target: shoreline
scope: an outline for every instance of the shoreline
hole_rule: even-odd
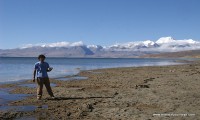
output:
[[[165,64],[161,65],[157,64],[159,65],[146,65],[138,66],[122,67],[118,67],[102,68],[92,69],[84,70],[80,70],[77,74],[67,75],[65,77],[65,75],[53,77],[50,78],[52,79],[56,79],[61,78],[74,76],[78,75],[81,71],[89,71],[98,70],[105,69],[120,68],[118,69],[123,68],[130,68],[134,67],[132,68],[142,67],[146,67],[161,66],[169,66],[178,65],[187,64],[191,64],[198,60],[199,59],[194,59],[190,58],[193,60],[189,60],[184,58],[177,58],[179,59],[175,58],[177,59],[174,58],[174,61],[169,64]],[[22,80],[17,80],[0,82],[0,85],[5,84],[13,84],[21,82],[29,81],[31,79],[20,79]],[[151,59],[163,59],[167,60],[164,58],[148,58]],[[129,58],[120,58],[123,59],[131,59]],[[99,59],[98,57],[97,59]]]
[[[58,99],[54,100],[49,99],[44,88],[44,98],[41,102],[37,101],[35,96],[36,92],[34,88],[32,88],[17,86],[20,84],[32,84],[31,80],[27,81],[21,82],[17,84],[1,84],[0,87],[3,88],[14,88],[16,89],[10,92],[16,94],[22,93],[25,94],[33,94],[33,95],[22,100],[10,102],[9,104],[10,106],[45,105],[49,106],[43,111],[47,114],[54,114],[55,119],[60,117],[63,118],[67,118],[76,119],[80,118],[85,119],[91,118],[95,119],[98,116],[103,119],[112,118],[124,118],[131,119],[140,118],[138,119],[147,118],[154,118],[156,117],[148,114],[150,112],[149,109],[155,109],[155,113],[158,113],[158,107],[160,111],[160,105],[156,105],[155,99],[159,100],[158,98],[162,96],[162,97],[166,97],[162,95],[157,98],[156,98],[154,94],[160,90],[154,85],[159,83],[162,87],[162,80],[160,80],[161,76],[164,79],[168,78],[177,80],[175,82],[182,83],[174,77],[166,76],[164,74],[171,74],[175,76],[182,74],[184,74],[184,70],[190,69],[196,66],[200,66],[198,61],[192,63],[186,64],[166,66],[153,66],[131,67],[109,68],[104,69],[88,70],[81,71],[77,76],[84,76],[89,78],[86,80],[78,80],[62,81],[51,79],[51,83],[55,83],[56,85],[53,90]],[[28,117],[33,116],[41,117],[41,115],[38,115],[39,111],[44,110],[36,107],[33,111],[22,111],[18,112],[8,111],[1,112],[0,118],[7,114],[8,114],[8,118]],[[118,111],[124,110],[123,107],[129,110],[126,110],[121,113],[124,117],[116,115]],[[151,98],[153,95],[155,98],[153,98],[148,101],[145,100],[145,94]],[[136,113],[140,113],[141,118],[137,115],[129,115],[130,112]],[[72,109],[65,105],[73,105]],[[113,116],[107,116],[107,113],[113,114]],[[80,110],[76,110],[76,108],[80,107],[82,108]],[[143,99],[137,97],[139,94]],[[166,91],[169,89],[163,86]],[[60,112],[56,110],[56,109],[62,110]],[[173,83],[170,79],[168,82]],[[99,109],[99,112],[95,110],[95,109]],[[110,112],[114,109],[114,113]],[[96,72],[98,73],[92,73],[91,71]],[[169,110],[170,107],[165,109]],[[197,111],[195,117],[196,117],[198,112]],[[185,79],[183,76],[181,79]],[[88,109],[88,103],[90,107]],[[90,108],[94,108],[94,111]],[[142,107],[139,109],[136,107]],[[57,108],[54,110],[51,108]],[[134,82],[131,80],[134,79]],[[117,104],[113,104],[113,102]],[[160,117],[155,118],[157,119]]]

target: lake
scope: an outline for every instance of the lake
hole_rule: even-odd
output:
[[[50,65],[50,66],[54,68],[49,74],[49,77],[53,78],[62,77],[68,75],[74,75],[78,73],[82,70],[89,70],[106,68],[127,67],[151,66],[175,65],[176,64],[175,59],[166,59],[138,58],[47,58],[46,60]],[[33,58],[13,57],[4,57],[0,58],[0,83],[5,82],[16,81],[23,80],[32,79],[32,73],[34,68],[34,64],[38,61],[37,58]]]

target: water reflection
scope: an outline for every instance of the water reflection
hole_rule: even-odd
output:
[[[6,104],[11,101],[15,101],[23,99],[28,96],[31,96],[27,94],[11,94],[8,92],[12,89],[0,89],[0,105]]]

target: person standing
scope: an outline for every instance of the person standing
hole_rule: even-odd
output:
[[[49,79],[48,75],[47,71],[48,72],[52,71],[53,67],[52,69],[46,61],[45,63],[45,57],[46,59],[45,55],[42,54],[38,56],[38,58],[39,62],[36,62],[34,66],[33,77],[33,82],[35,82],[35,78],[36,78],[38,86],[37,89],[37,99],[40,100],[41,100],[43,91],[43,86],[44,84],[46,88],[48,93],[51,97],[51,98],[55,98],[51,88]]]

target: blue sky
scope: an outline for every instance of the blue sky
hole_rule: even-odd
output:
[[[190,38],[196,40],[200,40],[200,6],[200,0],[0,0],[0,49],[15,48],[26,44],[47,43],[65,41],[71,42],[82,41],[87,44],[111,45],[115,43],[119,43],[151,39],[149,40],[156,40],[161,37],[167,36],[171,36],[177,39],[186,39]]]

